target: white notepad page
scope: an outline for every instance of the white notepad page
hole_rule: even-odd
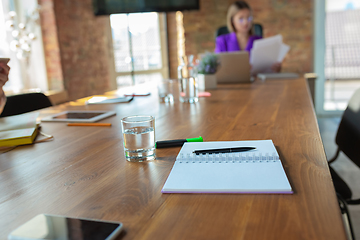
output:
[[[205,142],[185,143],[177,157],[173,167],[162,190],[163,193],[268,193],[289,194],[293,193],[280,159],[272,140],[262,140],[258,141]],[[239,153],[216,154],[206,155],[196,155],[192,153],[195,150],[199,150],[238,147],[256,147],[256,150]]]

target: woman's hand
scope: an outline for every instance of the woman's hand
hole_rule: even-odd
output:
[[[254,65],[250,64],[250,73],[252,77],[256,77],[258,73],[257,71],[253,71],[253,66]]]
[[[4,92],[2,88],[8,80],[9,79],[8,77],[10,69],[10,67],[6,64],[2,62],[0,62],[0,97],[0,114],[1,114],[5,105],[6,101],[6,97]]]
[[[279,73],[281,70],[281,63],[276,63],[272,65],[271,70],[276,73]]]
[[[8,80],[9,79],[8,77],[10,69],[10,67],[6,64],[2,62],[0,62],[0,87],[2,88]]]

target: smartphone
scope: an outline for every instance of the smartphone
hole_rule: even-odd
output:
[[[7,64],[10,60],[10,58],[0,58],[0,62],[3,63]],[[0,73],[2,71],[2,67],[0,65]]]
[[[63,216],[41,214],[36,216],[10,233],[8,236],[8,240],[23,240],[27,239],[38,240],[52,239],[73,240],[81,240],[85,239],[94,240],[113,240],[118,236],[122,229],[123,225],[119,222],[114,222],[99,220],[95,220],[80,218],[75,218]]]
[[[10,61],[10,58],[0,58],[0,62],[2,62],[6,64]]]

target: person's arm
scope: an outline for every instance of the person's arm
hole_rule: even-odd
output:
[[[2,88],[8,80],[8,76],[9,74],[10,68],[7,64],[0,62],[0,97],[0,114],[1,114],[5,105],[6,101],[6,97],[4,92]]]
[[[1,114],[3,110],[6,103],[6,97],[4,92],[2,88],[0,88],[0,114]]]
[[[216,39],[216,44],[215,51],[213,52],[217,53],[221,52],[225,52],[227,51],[226,46],[225,38],[222,36],[218,36]]]

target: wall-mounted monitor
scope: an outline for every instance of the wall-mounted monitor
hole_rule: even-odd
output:
[[[94,14],[97,15],[108,15],[118,13],[124,13],[147,12],[167,12],[189,10],[199,10],[199,0],[93,0]]]

